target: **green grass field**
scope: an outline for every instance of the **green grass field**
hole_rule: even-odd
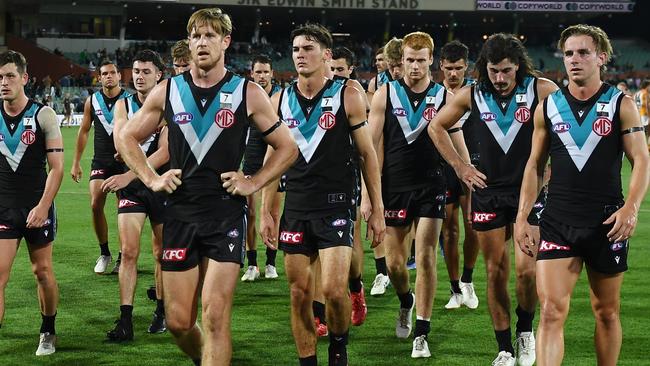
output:
[[[99,251],[91,225],[87,179],[93,146],[88,146],[83,162],[84,174],[83,183],[77,184],[70,179],[69,172],[76,134],[76,128],[63,130],[66,153],[66,173],[57,200],[59,229],[54,251],[54,267],[60,290],[60,302],[57,319],[58,346],[54,355],[43,358],[34,357],[40,324],[37,296],[25,244],[20,247],[6,292],[6,313],[0,334],[0,365],[191,365],[190,361],[178,349],[169,334],[151,335],[145,333],[155,305],[146,298],[146,288],[153,283],[152,259],[149,233],[143,237],[134,314],[135,341],[127,344],[104,343],[105,335],[119,314],[118,276],[98,276],[92,272]],[[368,315],[365,325],[350,329],[350,365],[489,365],[495,356],[497,350],[485,300],[485,268],[480,258],[475,271],[474,282],[481,302],[478,309],[473,311],[464,308],[449,312],[443,308],[448,298],[449,284],[444,262],[438,257],[438,290],[433,312],[429,342],[432,353],[431,359],[411,360],[410,355],[412,340],[398,340],[393,333],[398,301],[391,287],[384,297],[373,298],[368,295]],[[280,279],[275,281],[263,280],[253,283],[239,283],[234,301],[233,327],[234,365],[297,365],[297,358],[289,324],[289,295],[280,253],[278,257]],[[650,346],[650,293],[647,279],[650,274],[650,203],[646,202],[641,208],[636,235],[631,244],[630,269],[626,275],[622,296],[622,317],[624,337],[619,365],[650,365],[646,352]],[[573,296],[569,318],[565,330],[565,365],[596,365],[592,337],[594,323],[590,307],[586,277],[583,273]],[[118,247],[115,198],[111,197],[107,204],[110,246],[115,256]],[[367,291],[375,274],[371,251],[366,249],[365,278]],[[318,356],[323,365],[327,358],[327,340],[320,339]],[[258,262],[264,263],[264,249],[260,242]],[[626,162],[624,186],[630,169]]]

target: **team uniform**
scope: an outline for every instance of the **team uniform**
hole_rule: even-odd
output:
[[[47,177],[46,164],[46,150],[45,143],[46,137],[43,127],[37,117],[43,105],[30,100],[23,111],[18,115],[13,117],[6,114],[4,106],[0,107],[0,152],[4,158],[0,160],[0,239],[20,239],[24,237],[29,244],[36,245],[43,245],[54,241],[57,227],[55,207],[53,203],[49,210],[47,219],[44,226],[39,228],[26,228],[27,215],[39,202],[43,194]]]
[[[387,82],[387,96],[384,129],[384,161],[382,175],[382,194],[385,207],[386,226],[407,226],[417,217],[445,218],[445,181],[441,157],[426,132],[428,124],[438,111],[446,103],[447,91],[442,85],[432,82],[423,93],[413,93],[402,80]]]
[[[242,170],[245,175],[253,175],[262,167],[265,154],[268,146],[263,139],[262,133],[255,126],[251,125],[249,131]],[[278,85],[273,83],[269,97],[283,89]]]
[[[472,228],[478,231],[486,231],[502,227],[514,222],[517,214],[520,188],[526,163],[530,154],[532,135],[534,129],[532,112],[538,103],[537,88],[537,78],[527,76],[521,84],[517,85],[509,96],[500,96],[481,89],[479,85],[472,86],[471,95],[472,110],[463,128],[468,130],[469,151],[477,168],[487,176],[487,188],[477,188],[472,195]]]
[[[99,179],[105,180],[114,175],[123,173],[124,169],[124,165],[116,161],[114,157],[116,153],[113,137],[113,110],[116,103],[119,99],[125,98],[129,94],[123,89],[118,95],[112,98],[107,97],[102,91],[98,91],[91,95],[91,115],[92,121],[95,127],[94,138],[94,154],[91,166],[90,180]]]
[[[610,243],[607,236],[613,224],[603,226],[602,222],[623,205],[623,199],[620,174],[623,154],[620,115],[620,106],[624,96],[618,89],[604,83],[598,93],[585,102],[574,98],[567,89],[562,89],[550,95],[544,102],[545,123],[550,135],[549,153],[553,163],[553,172],[550,179],[547,204],[541,216],[540,243],[537,260],[573,257],[582,257],[587,265],[600,273],[618,273],[627,270],[628,240]]]
[[[249,128],[245,95],[248,81],[228,71],[216,86],[202,89],[194,84],[188,71],[168,80],[164,119],[168,122],[168,135],[170,159],[170,169],[182,169],[182,185],[168,197],[166,213],[168,219],[165,223],[163,231],[163,246],[162,269],[166,271],[180,271],[195,267],[203,256],[221,262],[243,263],[245,251],[246,219],[246,198],[229,194],[222,186],[220,177],[221,173],[238,170],[244,153],[247,133]]]
[[[117,192],[118,202],[118,214],[131,213],[144,213],[148,215],[152,223],[164,223],[165,201],[165,195],[159,192],[154,192],[147,188],[140,180],[136,179]],[[160,136],[160,131],[157,131],[146,140],[139,145],[147,157],[153,154],[158,148],[158,143]],[[136,94],[125,97],[125,105],[127,113],[127,118],[131,119],[135,113],[139,110],[142,105]],[[158,169],[159,174],[165,171],[164,166]]]
[[[338,82],[328,80],[321,91],[313,99],[308,99],[299,94],[296,83],[282,91],[279,104],[279,114],[289,127],[297,143],[300,153],[297,159],[287,172],[287,184],[284,211],[280,224],[279,248],[290,254],[314,254],[320,249],[338,246],[353,246],[353,223],[351,209],[355,204],[354,193],[354,168],[352,164],[352,149],[351,130],[343,102],[345,86]]]
[[[387,70],[382,71],[382,72],[377,74],[375,78],[375,91],[379,90],[379,88],[385,84],[390,82],[394,80],[393,79],[389,71]]]

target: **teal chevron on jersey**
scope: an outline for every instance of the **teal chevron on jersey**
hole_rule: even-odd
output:
[[[508,107],[504,114],[498,102],[492,93],[484,93],[484,100],[491,112],[496,114],[496,123],[505,136],[515,121],[515,112],[518,107],[513,98],[508,101]],[[528,86],[532,79],[533,78],[526,78],[523,85],[518,85],[514,94],[525,94]]]
[[[399,101],[399,106],[394,104],[393,107],[403,108],[406,112],[406,118],[411,129],[414,130],[419,126],[422,121],[424,111],[429,105],[424,101],[417,106],[415,110],[413,108],[406,91],[398,81],[393,81],[390,86],[394,88]],[[427,91],[427,96],[434,98],[443,87],[438,84],[436,84]]]
[[[126,102],[128,103],[128,116],[126,116],[130,119],[140,108],[140,104],[136,101],[137,95],[137,94],[133,94],[126,98]]]
[[[2,114],[0,114],[0,153],[2,153],[13,170],[16,171],[28,146],[22,140],[22,136],[26,129],[25,126],[30,126],[31,131],[35,133],[36,131],[36,124],[35,115],[40,107],[36,104],[32,104],[30,108],[24,113],[21,121],[16,127],[13,133],[7,128],[6,123]]]
[[[288,88],[287,97],[293,118],[304,122],[299,124],[297,128],[298,128],[305,139],[310,142],[314,134],[318,127],[318,122],[323,112],[321,101],[326,98],[331,98],[340,91],[344,84],[337,83],[333,83],[322,95],[321,99],[316,102],[313,109],[309,114],[308,119],[304,114],[296,96],[294,88]]]

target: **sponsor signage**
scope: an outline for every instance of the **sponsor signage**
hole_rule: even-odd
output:
[[[634,8],[635,2],[631,1],[512,1],[490,0],[476,0],[476,11],[495,11],[546,12],[605,12],[610,13],[614,12],[625,13],[633,12]]]

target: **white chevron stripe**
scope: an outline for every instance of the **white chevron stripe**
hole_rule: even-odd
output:
[[[96,115],[103,126],[108,135],[111,136],[113,131],[113,124],[107,122],[106,117],[105,117],[97,99],[96,94],[93,94],[91,98],[93,107],[95,111],[95,115]],[[101,112],[101,114],[97,114],[97,110]]]
[[[404,134],[406,140],[409,145],[414,142],[427,127],[429,123],[423,116],[420,119],[416,128],[412,130],[408,120],[408,116],[395,116]],[[390,88],[390,98],[393,108],[401,108],[407,110],[402,104],[397,94],[396,88]],[[439,110],[444,97],[445,89],[441,87],[435,97],[434,107]]]
[[[14,154],[10,152],[4,141],[0,142],[0,152],[5,156],[6,160],[15,173],[17,169],[26,150],[28,146],[21,141],[19,143]]]

